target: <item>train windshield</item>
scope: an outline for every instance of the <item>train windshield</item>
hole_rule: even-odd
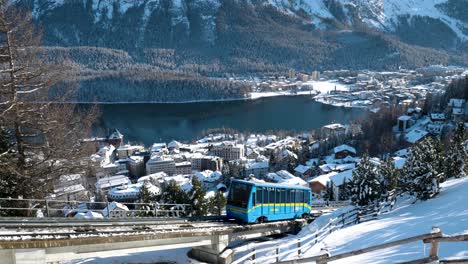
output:
[[[228,197],[227,204],[230,205],[243,208],[247,208],[252,187],[253,186],[245,184],[239,183],[232,183],[229,193]]]

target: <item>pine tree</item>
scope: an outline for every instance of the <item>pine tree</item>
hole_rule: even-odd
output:
[[[385,197],[386,198],[391,193],[395,194],[397,188],[400,175],[399,171],[395,168],[395,166],[394,161],[392,157],[388,157],[380,167],[379,170],[379,174],[381,175],[382,181],[382,193]]]
[[[405,165],[402,180],[400,184],[404,190],[417,197],[418,199],[425,200],[430,199],[438,193],[440,189],[439,184],[440,178],[444,175],[437,171],[439,160],[435,144],[433,138],[426,138],[414,146],[408,159]]]
[[[222,213],[222,211],[226,204],[226,199],[224,195],[221,191],[217,191],[215,195],[216,196],[211,197],[208,202],[208,207],[209,205],[208,211],[210,214],[220,216]]]
[[[201,185],[201,183],[198,179],[197,177],[192,177],[192,188],[189,195],[191,203],[193,214],[196,216],[205,216],[207,213],[207,205],[205,199],[206,192]]]
[[[344,177],[343,182],[339,187],[339,200],[341,201],[345,201],[349,200],[349,187],[348,189],[349,182]]]
[[[180,189],[180,187],[173,181],[171,181],[165,189],[165,190],[161,196],[160,199],[161,202],[167,204],[186,204],[190,203],[189,195]]]
[[[353,172],[353,177],[351,183],[350,193],[352,202],[360,206],[365,206],[377,201],[381,198],[381,179],[379,175],[376,167],[370,160],[368,155],[364,154]]]
[[[329,182],[327,182],[326,190],[325,194],[323,198],[328,201],[332,201],[335,200],[335,196],[332,183],[330,180]]]
[[[464,141],[466,137],[465,129],[463,123],[458,124],[458,125],[446,154],[446,158],[444,161],[444,172],[446,177],[465,177],[467,174],[468,166],[466,166],[467,156],[466,150],[464,146]]]
[[[154,199],[153,195],[149,191],[146,183],[144,184],[143,184],[140,190],[139,197],[140,195],[139,202],[140,203],[144,203],[144,205],[140,205],[138,209],[142,211],[137,212],[139,216],[153,216],[153,212],[154,208],[152,204],[152,202]]]

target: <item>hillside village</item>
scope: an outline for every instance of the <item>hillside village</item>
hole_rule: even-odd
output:
[[[94,138],[85,140],[96,147],[97,152],[89,157],[92,167],[82,174],[64,175],[57,182],[53,192],[47,198],[51,200],[74,200],[112,203],[107,207],[120,213],[115,214],[109,213],[109,208],[100,208],[105,216],[115,217],[132,215],[131,209],[124,204],[142,202],[177,203],[181,201],[167,193],[185,194],[189,199],[183,201],[190,204],[190,197],[197,191],[203,194],[201,201],[219,202],[228,190],[230,179],[236,178],[310,187],[313,193],[313,203],[317,205],[326,204],[330,201],[346,201],[350,199],[348,183],[352,181],[364,153],[355,147],[356,140],[352,135],[356,129],[355,125],[334,123],[325,126],[315,133],[303,133],[293,136],[266,134],[216,133],[210,134],[189,143],[184,143],[176,141],[155,143],[149,147],[125,143],[125,136],[116,129],[111,130],[107,138]],[[440,138],[455,131],[458,124],[468,128],[468,103],[462,98],[450,98],[445,110],[424,114],[421,107],[408,107],[405,114],[392,121],[395,125],[391,131],[405,148],[366,159],[375,166],[379,167],[391,160],[395,169],[401,172],[411,154],[412,147],[427,138]],[[84,203],[74,208],[68,208],[63,212],[67,216],[84,217],[91,209]],[[96,217],[92,214],[86,217]]]
[[[249,84],[252,88],[251,98],[279,95],[311,95],[316,101],[325,104],[343,107],[349,107],[366,109],[375,112],[381,108],[394,105],[409,106],[422,102],[428,94],[437,95],[443,94],[445,87],[454,79],[462,78],[468,74],[466,68],[450,66],[433,65],[412,70],[401,69],[397,71],[380,72],[367,70],[363,71],[337,70],[320,72],[316,71],[309,73],[297,72],[291,69],[286,76],[268,76],[249,78],[244,77],[230,78],[230,80]]]

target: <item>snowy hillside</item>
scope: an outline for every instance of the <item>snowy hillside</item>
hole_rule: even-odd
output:
[[[394,32],[401,23],[411,23],[412,17],[428,17],[439,21],[443,23],[458,36],[459,40],[468,40],[468,34],[466,30],[468,28],[468,24],[466,20],[453,17],[445,13],[442,5],[447,4],[448,0],[292,0],[269,0],[269,3],[288,13],[293,14],[302,9],[311,16],[311,22],[319,27],[323,27],[324,19],[336,19],[351,26],[358,21],[362,21],[369,26],[383,31]]]
[[[320,28],[326,27],[330,19],[335,19],[351,27],[361,21],[370,27],[385,31],[394,32],[400,24],[411,23],[414,17],[425,17],[433,19],[446,25],[448,29],[454,32],[459,39],[464,41],[468,39],[468,23],[465,17],[455,16],[447,11],[455,8],[444,8],[444,5],[454,5],[448,0],[265,0],[264,5],[271,5],[288,14],[303,18],[307,23],[311,23]],[[222,1],[216,0],[197,0],[193,1],[183,0],[145,0],[76,0],[72,3],[85,5],[95,13],[95,23],[111,20],[114,15],[120,15],[136,11],[130,9],[144,9],[142,20],[143,28],[154,11],[168,10],[172,26],[179,25],[185,27],[190,27],[191,12],[195,10],[202,13],[201,18],[205,37],[212,42],[215,29],[215,18]],[[15,0],[19,3],[32,3],[34,17],[38,19],[70,2],[62,0],[35,0],[31,1]],[[299,12],[306,13],[308,17],[300,16]]]
[[[442,189],[439,195],[433,199],[423,202],[419,201],[413,204],[414,200],[409,198],[398,201],[396,208],[391,212],[380,216],[378,220],[367,222],[352,226],[333,232],[322,241],[307,251],[306,256],[317,255],[322,248],[327,249],[331,255],[342,253],[418,235],[429,233],[433,226],[440,227],[443,233],[447,235],[463,234],[468,232],[468,204],[466,200],[468,193],[468,178],[450,180],[441,184]],[[392,263],[419,259],[427,256],[429,248],[420,242],[415,242],[345,259],[332,263]],[[441,243],[439,252],[441,258],[468,258],[468,242],[461,243]],[[304,229],[299,236],[304,236],[310,233],[314,228],[316,224],[311,224],[309,229]],[[330,216],[326,216],[318,219],[320,224],[326,222]]]

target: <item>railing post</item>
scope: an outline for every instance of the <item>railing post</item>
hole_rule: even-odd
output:
[[[432,240],[430,246],[430,253],[429,257],[433,260],[438,260],[438,259],[439,241],[435,240]],[[433,226],[432,229],[431,233],[434,234],[441,233],[441,232],[440,228]]]
[[[302,240],[298,239],[297,248],[298,246],[298,257],[300,257],[301,253],[301,248],[300,250],[301,245],[301,241]]]
[[[152,204],[154,205],[154,217],[157,217],[158,211],[157,207],[157,203]]]
[[[47,217],[50,217],[49,206],[48,205],[48,201],[49,200],[45,199],[45,205],[46,209]]]
[[[106,204],[107,214],[107,218],[110,218],[110,216],[109,203],[107,200]]]
[[[253,254],[252,255],[252,261],[256,262],[255,261],[256,257],[256,252],[255,245],[252,250]]]
[[[276,262],[279,262],[279,246],[277,243],[276,248]]]

